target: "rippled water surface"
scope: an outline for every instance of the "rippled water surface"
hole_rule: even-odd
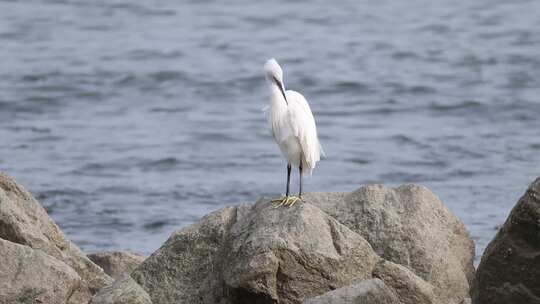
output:
[[[86,251],[106,249],[129,249],[148,254],[160,246],[172,231],[189,224],[210,211],[232,204],[253,201],[261,195],[272,196],[284,191],[285,165],[270,135],[261,109],[267,104],[267,91],[261,71],[265,59],[275,57],[284,65],[286,86],[302,92],[309,100],[316,117],[321,140],[328,155],[304,186],[309,191],[351,191],[363,184],[379,182],[394,186],[403,183],[418,183],[428,186],[467,224],[481,253],[530,181],[540,173],[540,1],[342,1],[338,3],[326,1],[229,1],[225,4],[217,1],[122,0],[66,1],[0,1],[0,169],[8,172],[35,194],[66,233]]]

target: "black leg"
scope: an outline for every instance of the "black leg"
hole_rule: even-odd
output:
[[[289,195],[290,178],[291,170],[291,166],[289,163],[287,166],[287,179],[286,194],[287,198]]]
[[[299,190],[299,198],[301,198],[302,194],[302,161],[300,161],[299,170],[300,179]]]

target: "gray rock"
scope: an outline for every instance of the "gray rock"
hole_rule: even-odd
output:
[[[143,289],[126,273],[119,276],[112,285],[102,288],[92,299],[91,304],[152,304],[151,299],[144,289]]]
[[[88,254],[88,258],[103,269],[105,273],[114,278],[117,278],[121,276],[125,273],[130,273],[144,261],[145,257],[141,255],[132,252],[124,251],[109,251],[105,252],[99,252]]]
[[[299,204],[291,208],[273,208],[270,202],[262,200],[252,206],[241,206],[222,209],[204,218],[198,223],[174,233],[168,241],[155,253],[146,259],[131,275],[148,291],[154,304],[167,303],[301,303],[303,299],[369,278],[375,265],[379,258],[364,239],[311,204]]]
[[[397,294],[402,304],[436,304],[441,303],[436,297],[433,291],[433,286],[426,282],[404,266],[388,261],[381,261],[375,268],[373,272],[373,276],[380,279]]]
[[[198,223],[174,232],[165,243],[130,274],[149,294],[154,304],[167,303],[203,303],[198,295],[200,288],[202,293],[206,292],[211,295],[222,291],[219,287],[212,291],[206,285],[213,279],[219,280],[218,261],[226,240],[229,228],[238,216],[239,207],[227,207],[203,217]]]
[[[415,185],[404,185],[394,189],[377,184],[363,187],[352,193],[318,193],[306,194],[306,200],[316,205],[340,222],[365,238],[382,258],[404,266],[411,270],[422,279],[434,286],[434,291],[438,299],[445,303],[458,303],[464,298],[469,296],[470,285],[474,276],[473,260],[474,256],[474,244],[463,223],[444,206],[437,196],[424,187]]]
[[[39,250],[35,250],[27,246],[0,239],[0,304],[32,304],[36,303],[75,304],[88,303],[91,297],[90,292],[86,284],[76,272],[71,267]]]
[[[164,245],[132,272],[132,276],[149,294],[155,304],[168,303],[298,303],[323,293],[378,276],[399,296],[402,303],[458,303],[468,297],[470,281],[474,273],[473,265],[474,245],[462,223],[444,207],[438,198],[424,187],[409,185],[393,189],[376,185],[364,187],[352,193],[325,193],[305,194],[304,201],[291,208],[273,208],[269,201],[260,200],[256,204],[225,208],[209,215],[196,224],[175,232]],[[373,250],[390,262],[377,264],[381,259]]]
[[[25,189],[8,176],[0,172],[0,238],[16,243],[28,246],[34,249],[38,249],[62,261],[74,269],[87,283],[91,291],[94,292],[106,285],[112,283],[112,279],[104,273],[102,269],[89,260],[86,256],[77,246],[67,239],[63,233],[49,216],[39,202],[32,197]]]
[[[303,304],[385,304],[400,304],[400,303],[395,294],[379,279],[370,279],[357,284],[344,287],[331,291],[319,296],[304,301]]]
[[[531,304],[540,303],[540,177],[532,183],[513,209],[506,221],[497,234],[487,247],[477,270],[472,299],[474,304],[525,303]]]
[[[298,204],[291,208],[275,208],[267,201],[260,201],[253,206],[250,212],[233,225],[230,231],[230,239],[224,259],[224,279],[232,303],[256,303],[270,300],[279,303],[300,303],[303,299],[312,297],[327,291],[351,284],[371,277],[372,270],[379,258],[364,239],[311,204]]]

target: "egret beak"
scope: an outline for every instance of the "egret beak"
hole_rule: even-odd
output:
[[[273,79],[276,85],[277,85],[281,92],[287,105],[288,105],[288,103],[285,93],[284,88],[282,82],[281,82],[275,77],[273,77]]]

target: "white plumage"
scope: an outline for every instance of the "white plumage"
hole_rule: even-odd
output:
[[[324,154],[317,135],[315,120],[307,101],[300,93],[290,90],[285,91],[283,81],[283,73],[281,68],[275,59],[269,59],[264,66],[265,75],[271,92],[270,106],[267,112],[269,122],[273,136],[288,163],[287,196],[288,196],[290,169],[291,165],[300,169],[300,195],[301,197],[301,180],[302,174],[311,174],[317,163]]]
[[[311,174],[323,152],[318,139],[317,134],[315,121],[307,100],[299,93],[288,89],[285,93],[287,100],[287,106],[286,111],[282,111],[279,107],[271,107],[268,116],[275,139],[279,146],[282,153],[291,165],[298,167],[300,166],[300,160],[302,160],[303,173]]]

